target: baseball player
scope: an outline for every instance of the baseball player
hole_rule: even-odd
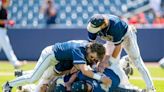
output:
[[[96,73],[94,73],[86,68],[87,64],[89,65],[93,63],[97,63],[97,62],[102,60],[105,54],[105,48],[102,44],[94,43],[88,43],[88,41],[82,40],[71,40],[73,41],[69,41],[61,43],[57,43],[54,45],[49,46],[45,48],[42,52],[37,64],[33,71],[30,74],[21,76],[9,82],[6,82],[3,87],[3,92],[11,92],[12,87],[16,86],[20,86],[28,83],[32,83],[38,80],[43,75],[44,71],[47,73],[47,76],[43,76],[43,81],[47,80],[48,81],[54,75],[59,76],[64,74],[68,72],[74,65],[78,70],[82,71],[83,74],[91,78],[101,81],[106,85],[110,85],[111,81],[108,77],[103,77],[99,75]],[[39,85],[42,85],[42,81],[41,81]],[[39,90],[35,91],[38,92],[39,92]],[[55,66],[54,68],[51,66]],[[48,70],[48,74],[47,72]]]
[[[41,81],[38,82],[43,82],[41,87],[39,88],[33,84],[32,85],[28,85],[22,86],[22,88],[17,92],[33,92],[37,89],[41,89],[42,92],[54,92],[55,89],[55,92],[63,92],[70,91],[75,92],[73,91],[77,90],[81,92],[80,90],[83,90],[86,92],[84,87],[84,89],[83,88],[83,86],[81,89],[81,85],[82,86],[87,84],[87,90],[91,91],[91,88],[93,92],[98,91],[102,91],[107,90],[102,83],[87,77],[80,73],[76,73],[79,71],[74,67],[73,67],[70,72],[70,73],[65,75],[65,76],[57,78],[57,79],[55,78],[49,79],[49,82]],[[120,81],[120,79],[122,78],[118,77],[117,69],[115,68],[115,64],[112,64],[112,66],[107,67],[104,72],[104,74],[105,74],[112,79],[112,85],[109,90],[111,91],[122,92],[128,91],[129,92],[137,92],[141,90],[139,88],[132,85],[126,84],[122,84]],[[28,72],[17,71],[16,76],[21,76],[23,74],[28,74]],[[97,66],[98,65],[91,65],[87,67],[92,70],[94,70],[93,69],[89,67],[92,66],[95,70]],[[125,56],[121,58],[121,62],[125,62],[126,63],[124,59],[128,56]],[[41,76],[47,76],[49,72],[43,72],[45,73]],[[123,89],[122,86],[122,85],[124,85]],[[42,80],[42,79],[43,78],[39,79]],[[95,84],[92,84],[93,82]],[[90,86],[91,83],[92,85]],[[86,81],[87,79],[87,83]],[[72,90],[71,88],[72,86]],[[86,84],[83,84],[84,83]]]
[[[98,73],[102,76],[106,76],[109,77],[112,81],[111,85],[109,85],[106,87],[99,81],[95,80],[85,76],[80,72],[73,72],[73,73],[69,75],[65,75],[63,79],[64,82],[60,81],[60,83],[58,80],[62,80],[60,79],[59,78],[56,83],[56,87],[55,85],[54,90],[56,90],[56,92],[63,92],[67,91],[76,92],[139,92],[142,90],[140,89],[139,88],[132,85],[122,84],[120,81],[121,78],[118,76],[119,74],[115,72],[115,68],[116,69],[114,65],[111,66],[113,67],[110,66],[104,69],[104,72],[103,70],[101,74],[100,72]],[[89,67],[88,68],[94,71],[95,72],[96,72],[95,70]],[[120,85],[124,85],[124,88],[120,87]],[[71,88],[72,89],[68,89],[68,84]]]
[[[3,3],[0,5],[0,51],[3,49],[7,57],[12,64],[13,64],[14,68],[18,68],[24,64],[26,63],[24,62],[22,62],[18,61],[17,57],[15,55],[10,43],[9,38],[7,34],[6,24],[7,25],[12,25],[10,26],[14,25],[14,21],[10,20],[7,20],[7,15],[8,15],[7,11],[7,7],[9,6],[10,1],[8,0],[4,0],[0,1]]]
[[[71,88],[71,92],[79,92],[79,90],[81,90],[80,92],[143,92],[141,91],[143,90],[136,87],[132,87],[131,85],[131,89],[129,86],[129,88],[125,88],[119,87],[120,80],[118,76],[110,69],[107,69],[103,72],[105,73],[109,73],[104,75],[107,76],[111,78],[112,80],[112,85],[110,85],[107,87],[106,87],[100,82],[93,79],[91,79],[81,74],[82,75],[79,75],[77,76],[82,78],[78,79],[81,81],[77,81],[72,84]]]
[[[151,91],[153,91],[154,92],[155,90],[152,80],[148,71],[144,64],[140,54],[139,48],[137,42],[136,33],[135,35],[136,30],[134,27],[129,25],[123,21],[118,17],[113,15],[98,14],[94,14],[89,21],[88,25],[87,26],[89,41],[93,41],[96,40],[97,36],[101,36],[99,37],[106,41],[113,42],[115,48],[113,51],[112,56],[105,56],[104,61],[108,61],[108,58],[110,62],[113,62],[118,61],[119,55],[121,51],[122,46],[123,47],[128,55],[131,61],[133,61],[135,65],[141,74],[143,78],[146,83],[147,89],[148,92]],[[124,74],[122,70],[120,70],[120,74],[122,74],[123,79],[125,78]],[[126,79],[127,81],[127,78]]]

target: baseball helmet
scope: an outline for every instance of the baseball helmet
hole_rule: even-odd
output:
[[[65,87],[61,84],[59,84],[55,86],[55,88],[54,92],[66,92],[66,91]]]
[[[103,15],[99,14],[94,14],[89,21],[88,25],[87,26],[87,30],[92,33],[96,33],[101,30],[100,26],[104,23],[105,19],[104,19]]]
[[[73,83],[71,88],[71,92],[87,92],[87,86],[86,82],[82,81],[78,81]]]

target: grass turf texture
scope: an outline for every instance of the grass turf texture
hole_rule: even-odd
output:
[[[151,64],[146,64],[146,65],[148,68],[153,79],[154,84],[157,91],[158,92],[164,92],[164,69],[160,68],[158,64],[153,64],[153,63]],[[3,86],[2,85],[3,83],[9,80],[11,80],[15,78],[14,75],[14,69],[12,65],[10,63],[6,62],[0,62],[0,86]],[[134,71],[134,75],[130,77],[130,82],[135,85],[141,88],[145,88],[146,87],[144,82],[140,75],[136,69],[135,67]],[[33,69],[34,65],[35,67],[36,62],[31,62],[29,63],[21,68],[21,69],[25,70],[29,70]],[[0,92],[2,92],[2,87],[1,87],[0,88]],[[13,92],[15,92],[16,88],[15,89],[14,87]]]

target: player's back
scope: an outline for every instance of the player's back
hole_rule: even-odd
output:
[[[101,30],[99,34],[102,39],[108,40],[114,42],[116,44],[120,43],[122,40],[122,36],[123,38],[126,33],[128,28],[128,24],[122,20],[118,17],[113,15],[107,14],[105,14],[104,17],[105,17],[109,20],[109,24],[108,27],[107,27],[102,30]]]
[[[72,51],[72,50],[76,49],[80,49],[81,48],[85,49],[86,45],[87,45],[88,41],[84,40],[72,40],[65,42],[61,43],[57,43],[55,44],[53,49],[55,54],[56,59],[60,61],[71,60],[73,60]]]

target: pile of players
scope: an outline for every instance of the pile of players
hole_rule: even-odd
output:
[[[76,92],[143,92],[141,91],[148,92],[156,92],[151,78],[149,73],[142,60],[137,42],[136,33],[136,29],[132,26],[123,21],[119,17],[112,15],[96,14],[91,17],[87,27],[89,40],[90,41],[80,40],[73,40],[61,43],[55,43],[54,45],[48,46],[43,50],[34,69],[31,71],[21,73],[24,74],[9,82],[6,82],[3,87],[3,92],[11,92],[13,87],[18,87],[22,90],[28,87],[31,91],[34,86],[21,86],[29,83],[33,83],[39,80],[36,86],[32,92],[45,92],[49,90],[52,90],[47,92],[63,92],[67,91]],[[131,85],[126,74],[129,71],[131,74],[131,68],[126,68],[129,64],[129,62],[133,62],[141,74],[146,84],[147,88],[145,88],[145,91]],[[95,41],[98,36],[107,42],[103,45]],[[121,59],[120,58],[120,53],[121,55],[122,47],[126,51],[128,55]],[[62,79],[58,78],[62,76]],[[55,79],[55,82],[51,81]],[[125,68],[126,72],[123,71]]]

